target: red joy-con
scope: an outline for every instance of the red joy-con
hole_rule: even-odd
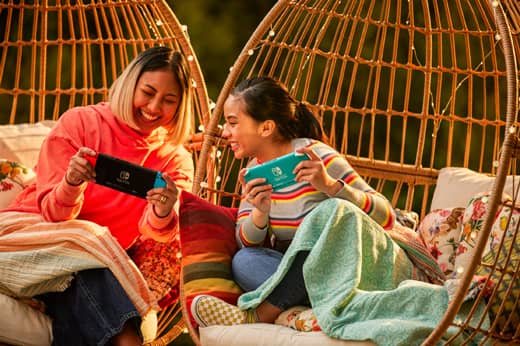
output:
[[[98,157],[96,153],[96,156],[93,156],[87,155],[83,157],[90,162],[93,167],[95,167],[96,166],[97,158]]]

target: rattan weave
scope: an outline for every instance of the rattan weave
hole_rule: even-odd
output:
[[[480,257],[498,206],[506,175],[516,174],[515,148],[518,134],[516,117],[518,97],[517,59],[520,12],[518,1],[450,0],[429,1],[407,0],[388,1],[374,0],[337,1],[333,0],[279,0],[259,25],[239,55],[220,93],[212,116],[206,129],[196,175],[196,191],[216,204],[238,206],[240,186],[236,182],[237,169],[246,163],[234,160],[233,154],[219,136],[223,104],[231,89],[237,82],[249,76],[262,75],[274,76],[288,85],[293,95],[313,109],[319,115],[332,143],[371,185],[386,195],[395,207],[416,211],[422,217],[428,212],[439,169],[449,166],[467,167],[476,171],[497,176],[490,204],[490,212],[480,236],[475,259],[466,270],[463,281],[442,322],[424,344],[435,345],[449,326],[459,326],[460,334],[468,344],[480,338],[482,344],[491,340],[520,344],[520,330],[517,324],[515,333],[501,331],[494,322],[491,328],[484,329],[480,320],[471,328],[467,321],[454,321],[472,276],[483,265],[501,278],[505,272],[519,280],[520,267],[509,264],[501,268],[494,261],[481,265]],[[494,292],[487,306],[502,299],[520,309],[518,290],[513,291],[510,285],[505,298]],[[501,250],[508,256],[518,255],[519,248],[503,244]],[[190,327],[193,340],[199,343],[198,332]],[[515,228],[513,240],[520,236]],[[485,300],[479,295],[477,302]]]
[[[56,120],[67,109],[74,106],[92,104],[106,99],[110,85],[123,69],[138,53],[151,46],[162,45],[173,47],[181,51],[187,56],[192,76],[195,96],[193,104],[199,125],[207,123],[209,115],[206,87],[198,62],[185,29],[165,1],[149,0],[123,0],[119,1],[103,0],[52,0],[18,1],[10,0],[0,2],[0,124],[34,123],[46,119]],[[184,330],[184,322],[180,315],[180,309],[177,305],[161,312],[159,316],[159,335],[152,345],[167,345]]]

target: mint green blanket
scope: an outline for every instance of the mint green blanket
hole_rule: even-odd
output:
[[[379,225],[351,203],[337,199],[330,199],[323,202],[308,215],[300,226],[276,273],[256,290],[242,295],[237,303],[242,310],[255,307],[263,301],[283,278],[297,253],[302,250],[311,250],[303,268],[305,282],[313,309],[321,329],[330,336],[350,340],[371,340],[380,345],[419,345],[434,328],[447,308],[448,294],[444,286],[412,280],[413,264],[405,253]]]

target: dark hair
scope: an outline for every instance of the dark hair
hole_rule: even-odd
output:
[[[327,141],[321,124],[313,112],[311,112],[308,107],[293,98],[284,84],[270,77],[255,77],[241,81],[232,91],[230,95],[241,98],[244,104],[246,113],[259,122],[267,120],[274,120],[277,126],[279,134],[285,139],[304,138],[311,138],[323,141]]]

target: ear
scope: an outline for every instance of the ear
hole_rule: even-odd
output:
[[[276,123],[272,120],[266,120],[261,124],[260,129],[260,135],[264,137],[268,137],[272,135],[275,131],[276,127]]]

